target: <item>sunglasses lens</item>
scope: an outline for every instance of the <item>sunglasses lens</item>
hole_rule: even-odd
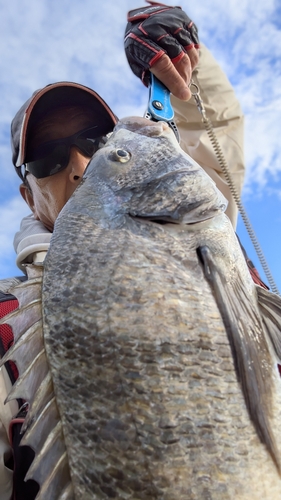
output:
[[[63,170],[67,165],[69,161],[70,152],[70,148],[63,144],[59,144],[47,155],[40,159],[27,163],[26,164],[26,170],[34,175],[38,179],[50,176],[55,174]]]
[[[96,127],[94,127],[82,132],[76,139],[74,143],[73,144],[85,154],[90,157],[92,157],[97,150],[98,150],[101,139],[99,136],[97,139],[96,132]]]
[[[61,171],[67,167],[69,160],[71,147],[75,147],[81,151],[81,153],[87,157],[91,158],[104,141],[104,137],[97,137],[97,127],[95,126],[84,130],[70,137],[49,142],[44,144],[34,151],[32,156],[38,159],[25,163],[26,170],[34,175],[38,179],[53,175]]]

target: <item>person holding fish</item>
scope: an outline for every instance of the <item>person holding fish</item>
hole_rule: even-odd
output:
[[[128,61],[134,73],[148,86],[150,71],[172,91],[171,99],[175,114],[175,122],[179,130],[181,147],[205,169],[228,200],[227,214],[235,228],[238,211],[211,144],[195,102],[191,97],[190,84],[191,79],[198,86],[205,105],[206,111],[212,122],[222,149],[229,162],[232,177],[238,193],[241,193],[244,177],[243,134],[243,114],[233,89],[226,76],[207,48],[199,43],[196,26],[179,7],[174,8],[151,2],[151,6],[136,10],[127,15],[130,20],[126,28],[125,49]],[[59,82],[37,91],[22,107],[16,115],[12,124],[12,136],[13,162],[19,175],[23,182],[20,188],[21,194],[31,209],[33,215],[24,219],[20,231],[16,234],[14,243],[17,254],[17,263],[22,270],[22,264],[31,260],[37,251],[46,251],[55,220],[60,210],[81,180],[85,168],[96,146],[89,148],[88,152],[78,147],[65,146],[68,154],[57,163],[62,165],[60,171],[52,168],[53,157],[48,158],[45,149],[52,150],[60,144],[51,142],[65,136],[71,137],[75,133],[91,127],[89,142],[103,136],[111,131],[117,119],[115,115],[95,92],[77,84]],[[63,115],[68,105],[79,106],[83,98],[89,109],[86,113],[82,105],[83,124],[78,118]],[[72,162],[74,154],[76,169],[81,162],[81,167],[71,180],[66,177]],[[40,161],[34,171],[35,161],[43,156],[41,165],[46,157],[46,171],[40,171]],[[65,126],[71,119],[75,125],[67,132]],[[59,178],[67,188],[66,192],[59,185]],[[62,127],[64,131],[58,130],[54,127]],[[61,116],[61,126],[57,123]],[[52,164],[48,168],[48,160]]]
[[[14,236],[18,267],[24,271],[25,263],[42,262],[49,246],[51,235],[58,215],[81,181],[88,162],[95,152],[103,146],[118,120],[114,113],[98,94],[83,85],[70,82],[58,82],[35,92],[17,113],[12,123],[12,137],[13,163],[22,182],[20,190],[22,196],[31,209],[32,215],[23,220],[20,231]],[[207,48],[199,44],[197,29],[195,25],[180,7],[171,7],[157,2],[149,1],[150,6],[130,11],[125,36],[125,49],[130,68],[148,86],[150,71],[171,91],[176,124],[179,129],[182,149],[201,165],[214,181],[229,202],[226,212],[235,228],[237,219],[237,210],[203,125],[196,104],[191,98],[190,83],[192,79],[199,88],[208,114],[215,128],[222,148],[228,160],[237,191],[241,191],[244,175],[243,144],[243,114],[234,92],[227,78]],[[17,377],[17,369],[9,365],[8,371],[2,366],[0,377],[0,500],[21,499],[34,499],[39,487],[34,480],[23,481],[34,455],[30,450],[19,448],[21,422],[26,414],[26,404],[22,401],[23,406],[19,409],[17,400],[11,401],[4,406],[6,396]],[[17,301],[6,292],[10,288],[4,281],[0,287],[0,312],[2,317],[17,306]],[[3,355],[12,339],[6,325],[0,325],[0,332]],[[11,443],[14,449],[14,467],[12,463]],[[9,426],[11,441],[7,439]]]

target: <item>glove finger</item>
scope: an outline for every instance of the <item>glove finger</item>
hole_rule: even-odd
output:
[[[186,46],[186,41],[187,43],[190,39],[190,43],[194,44],[197,47],[199,47],[199,40],[197,28],[195,24],[191,21],[190,22],[190,23],[182,28],[178,28],[174,34],[173,32],[173,34],[183,46]]]
[[[128,61],[135,74],[141,78],[143,71],[149,69],[152,64],[159,58],[164,54],[164,52],[159,45],[155,43],[151,40],[146,40],[141,37],[136,36],[131,32],[125,39],[125,50]]]
[[[195,47],[196,51],[199,47],[199,43],[195,43],[195,37],[193,37],[189,31],[183,28],[179,28],[172,34],[168,33],[161,29],[161,34],[156,40],[155,38],[148,40],[149,44],[155,43],[165,51],[172,60],[179,57],[183,51],[183,50],[187,52],[191,50]],[[196,52],[193,51],[190,58],[198,63],[198,59],[196,56]],[[160,30],[158,29],[158,35]],[[154,46],[157,47],[157,45]]]
[[[188,55],[184,53],[182,58],[180,60],[173,62],[173,64],[176,70],[184,81],[187,87],[190,83],[190,82],[192,75],[192,71],[193,69],[191,61]]]
[[[165,53],[163,50],[159,50],[159,45],[155,44],[149,39],[149,42],[139,39],[136,40],[131,37],[125,45],[126,55],[132,70],[143,82],[147,87],[149,83],[149,73],[147,70],[151,68],[153,69],[157,68],[158,77],[171,91],[177,95],[181,93],[180,88],[184,83],[177,78],[177,71],[187,85],[189,84],[192,70],[198,64],[199,58],[199,51],[191,45],[186,54],[179,45],[171,36],[173,51],[168,44],[165,36],[165,44],[166,50],[170,52],[166,57],[170,62],[168,66],[168,70],[166,70],[167,63],[162,58]],[[166,76],[166,72],[171,68],[171,76]],[[161,58],[160,67],[156,65]],[[176,78],[174,85],[171,80]],[[174,56],[171,61],[171,55]],[[173,92],[170,87],[174,88]],[[163,77],[161,73],[163,71]]]
[[[191,96],[190,90],[186,83],[187,80],[189,82],[191,75],[191,65],[188,57],[184,53],[184,56],[186,59],[183,65],[185,69],[181,68],[182,73],[180,74],[175,66],[167,55],[163,54],[151,68],[151,72],[161,81],[166,85],[166,86],[174,95],[180,99],[185,100],[189,100]],[[186,69],[189,65],[189,71]],[[180,75],[183,74],[184,78]],[[177,66],[180,68],[180,65]]]
[[[186,54],[190,61],[192,70],[198,65],[199,61],[199,50],[193,46],[191,46],[186,50]]]
[[[180,45],[186,50],[188,50],[193,47],[199,48],[198,37],[196,38],[191,31],[187,30],[184,28],[178,28],[174,34],[173,32],[173,35]]]
[[[183,52],[183,46],[178,42],[176,38],[175,38],[169,34],[166,33],[159,38],[158,37],[157,43],[167,54],[172,60],[182,56],[181,55]],[[188,45],[193,45],[190,39]]]
[[[191,21],[192,24],[189,25],[188,28],[190,32],[191,36],[191,38],[196,47],[199,48],[199,39],[197,26]]]
[[[161,48],[165,51],[175,65],[179,60],[180,62],[186,53],[190,61],[193,70],[199,62],[199,50],[198,52],[199,45],[195,46],[191,39],[188,31],[183,29],[179,29],[173,36],[167,35],[163,35],[157,42]],[[184,58],[183,64],[186,64],[187,59]]]
[[[178,39],[179,43],[184,46],[192,43],[197,46],[199,43],[198,31],[196,26],[192,20],[179,8],[170,9],[174,12],[169,17],[167,11],[165,14],[161,13],[152,15],[144,20],[138,25],[138,29],[148,38],[156,42],[164,35],[171,35]]]

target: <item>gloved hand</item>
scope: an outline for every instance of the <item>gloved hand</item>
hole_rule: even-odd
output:
[[[149,82],[149,70],[161,81],[165,84],[176,97],[187,101],[191,95],[188,85],[190,81],[192,72],[199,60],[199,40],[196,26],[182,10],[181,7],[172,7],[150,0],[146,0],[151,6],[133,10],[128,13],[128,22],[125,34],[125,52],[132,71],[142,80],[146,86]]]

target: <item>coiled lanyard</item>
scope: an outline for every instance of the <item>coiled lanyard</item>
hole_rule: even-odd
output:
[[[274,280],[271,272],[269,268],[264,255],[253,228],[233,181],[228,165],[217,138],[212,124],[210,120],[207,116],[203,101],[200,96],[200,91],[198,85],[191,81],[190,85],[190,89],[198,109],[202,116],[202,120],[216,155],[218,161],[231,193],[240,213],[242,219],[258,257],[272,291],[277,294],[280,295],[278,288]]]

